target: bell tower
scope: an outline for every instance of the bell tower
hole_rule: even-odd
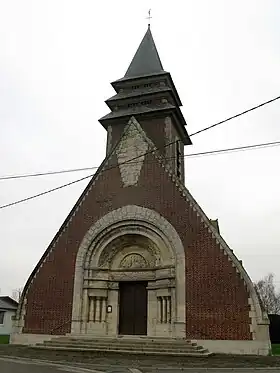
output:
[[[150,25],[147,30],[124,76],[124,77],[111,83],[117,94],[105,101],[107,105],[110,109],[110,113],[98,120],[107,131],[107,154],[119,140],[131,116],[135,117],[147,135],[161,152],[176,175],[184,183],[184,146],[192,144],[186,129],[186,123],[180,108],[182,104],[170,74],[164,70],[151,32]]]

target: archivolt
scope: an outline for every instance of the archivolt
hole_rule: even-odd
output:
[[[84,272],[85,268],[94,267],[98,267],[106,265],[107,260],[114,254],[111,249],[115,250],[119,249],[113,244],[123,242],[124,246],[128,238],[134,235],[141,236],[146,249],[151,253],[155,259],[155,265],[164,265],[168,264],[174,266],[175,270],[177,302],[177,321],[185,322],[185,253],[183,245],[179,236],[175,229],[165,218],[155,211],[142,207],[134,205],[129,205],[110,212],[95,223],[87,232],[80,245],[76,259],[74,287],[73,312],[72,317],[75,317],[75,308],[80,301],[82,292]]]

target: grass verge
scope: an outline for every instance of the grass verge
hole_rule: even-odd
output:
[[[8,335],[0,335],[0,344],[9,344],[9,342],[10,336]]]

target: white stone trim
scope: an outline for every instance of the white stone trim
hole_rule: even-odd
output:
[[[110,152],[112,147],[112,127],[110,124],[107,128],[107,139],[106,150],[106,154],[107,156]]]
[[[81,329],[82,301],[85,269],[91,262],[96,269],[98,266],[100,255],[107,246],[109,242],[114,240],[117,236],[131,233],[131,223],[137,226],[137,233],[141,236],[146,236],[155,240],[157,245],[160,238],[160,250],[165,246],[169,249],[162,252],[163,256],[169,263],[175,267],[175,271],[174,276],[176,285],[174,297],[175,305],[175,317],[172,329],[167,332],[180,337],[185,337],[185,319],[186,315],[185,311],[186,303],[185,274],[185,253],[183,245],[179,236],[175,229],[165,218],[155,211],[142,207],[134,205],[122,207],[107,214],[94,224],[88,231],[80,245],[76,259],[72,319],[73,320],[71,329],[74,334],[85,332]],[[116,301],[115,295],[108,292],[108,305],[113,297],[112,301]],[[156,291],[152,290],[150,296],[155,295],[151,300],[156,306]],[[116,323],[116,314],[107,316],[114,319]],[[116,335],[116,329],[112,333]],[[119,231],[120,227],[123,230]],[[165,266],[168,263],[164,262]]]
[[[138,181],[144,161],[146,155],[148,150],[149,145],[145,138],[141,132],[139,124],[133,116],[129,121],[128,125],[126,128],[116,149],[116,153],[123,185],[125,187],[133,185],[137,185]]]
[[[156,226],[152,226],[146,222],[142,220],[141,225],[135,225],[136,221],[131,216],[127,215],[127,218],[120,221],[116,223],[111,224],[109,229],[105,230],[98,235],[98,246],[96,240],[92,241],[91,245],[88,250],[85,260],[85,265],[88,266],[90,262],[92,266],[96,268],[103,265],[100,262],[101,256],[104,252],[109,246],[112,241],[125,235],[134,234],[138,234],[141,228],[141,235],[146,238],[153,242],[155,251],[157,256],[161,255],[161,265],[166,265],[175,264],[175,260],[174,253],[170,248],[167,239],[162,234],[161,230]]]
[[[10,340],[10,344],[29,345],[35,345],[38,343],[43,343],[44,341],[48,341],[52,339],[57,337],[61,337],[61,335],[55,335],[41,334],[21,333],[14,333],[13,335],[12,333]]]
[[[167,116],[164,121],[165,131],[165,145],[166,145],[165,149],[165,153],[166,161],[171,169],[173,164],[173,155],[174,157],[173,150],[173,144],[171,144],[173,139],[172,128],[173,124],[172,123],[172,119],[169,117],[171,116]]]
[[[196,340],[192,342],[194,342],[208,350],[213,353],[229,354],[244,355],[262,355],[266,356],[270,354],[271,349],[271,345],[269,340],[262,341],[242,340]]]

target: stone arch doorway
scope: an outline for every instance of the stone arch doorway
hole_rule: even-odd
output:
[[[135,207],[134,219],[110,219],[107,226],[95,224],[87,234],[80,247],[77,258],[76,264],[71,333],[76,334],[83,334],[115,337],[119,334],[129,334],[172,337],[185,337],[185,329],[184,253],[182,247],[178,247],[181,243],[174,228],[156,212],[148,210],[150,219],[152,214],[159,218],[161,224],[155,224],[155,218],[152,223],[141,216],[139,220],[139,212],[143,213],[144,208]],[[167,222],[171,236],[166,235]]]

